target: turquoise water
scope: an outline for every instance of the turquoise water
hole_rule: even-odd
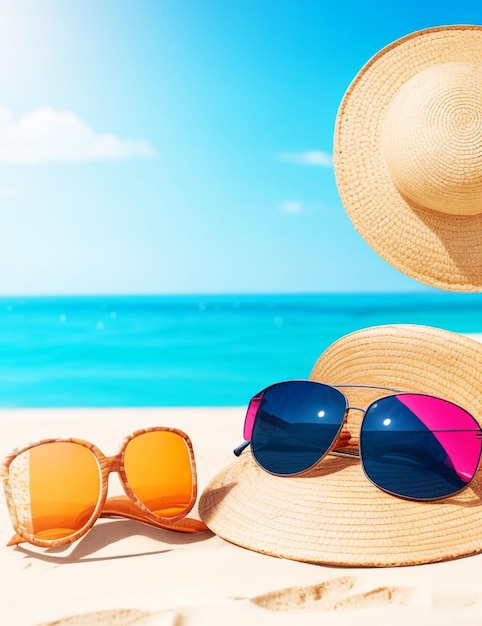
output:
[[[252,395],[268,384],[285,379],[307,377],[319,354],[331,343],[346,333],[368,326],[392,323],[412,323],[430,325],[460,332],[482,332],[482,295],[442,293],[414,295],[306,295],[110,297],[28,298],[0,298],[0,407],[95,406],[199,406],[244,405]]]

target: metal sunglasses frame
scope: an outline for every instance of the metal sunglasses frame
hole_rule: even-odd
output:
[[[342,432],[350,410],[361,411],[364,415],[375,402],[382,399],[405,394],[427,396],[442,400],[456,406],[472,417],[477,426],[476,437],[482,440],[482,428],[473,415],[456,403],[433,395],[415,391],[404,391],[390,387],[367,384],[332,384],[311,380],[301,380],[284,381],[270,385],[254,396],[249,402],[246,417],[254,410],[253,426],[260,401],[267,390],[280,384],[294,382],[306,382],[318,384],[337,389],[352,388],[371,389],[392,392],[385,396],[381,396],[369,403],[366,408],[350,405],[347,396],[343,394],[346,400],[346,408],[336,435],[332,443],[316,462],[309,467],[293,474],[277,474],[266,469],[254,457],[256,462],[263,470],[272,475],[287,478],[305,475],[312,470],[329,454],[336,456],[353,457],[360,458],[359,445],[350,443],[351,436],[350,432]],[[376,483],[368,476],[362,463],[362,469],[367,479],[377,488],[396,497],[417,501],[429,501],[429,499],[410,498],[387,490]],[[482,448],[481,450],[477,467],[471,480],[459,490],[446,496],[433,498],[434,501],[450,497],[468,487],[473,480],[479,468],[482,457]],[[246,440],[234,449],[233,453],[239,457],[246,448],[251,445],[251,440]],[[446,429],[442,432],[460,432],[461,429]]]

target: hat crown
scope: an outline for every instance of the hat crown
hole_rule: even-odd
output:
[[[392,181],[402,196],[414,204],[435,211],[456,215],[482,215],[482,64],[474,63],[451,62],[438,65],[422,70],[403,84],[390,103],[381,132],[382,152]]]

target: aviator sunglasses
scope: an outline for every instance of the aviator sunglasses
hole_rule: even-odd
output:
[[[121,516],[140,521],[160,528],[184,532],[196,532],[208,529],[203,523],[194,519],[184,518],[194,505],[197,493],[197,484],[194,454],[190,438],[181,430],[163,427],[154,427],[135,431],[125,438],[117,454],[107,458],[94,444],[78,439],[47,439],[14,451],[5,458],[0,470],[3,480],[8,509],[16,533],[8,545],[15,545],[25,541],[40,547],[55,547],[70,543],[85,535],[99,517]],[[111,472],[117,472],[126,495],[107,498],[108,477]]]
[[[365,475],[376,487],[393,495],[412,500],[423,501],[442,499],[455,494],[469,485],[476,473],[480,462],[482,445],[482,431],[477,421],[466,410],[451,402],[434,396],[369,385],[330,385],[307,380],[281,382],[268,387],[252,398],[248,407],[244,427],[245,442],[233,451],[238,457],[249,444],[255,461],[266,471],[277,476],[296,476],[312,468],[329,453],[344,455],[359,456]],[[377,389],[393,393],[373,401],[367,408],[351,406],[340,389],[351,387]],[[341,431],[350,410],[363,411],[358,446],[349,443],[350,434]]]

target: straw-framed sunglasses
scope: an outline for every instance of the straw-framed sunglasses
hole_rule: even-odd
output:
[[[419,501],[439,500],[454,495],[468,486],[475,476],[479,466],[482,452],[482,430],[473,416],[461,407],[451,402],[432,395],[400,391],[392,388],[361,384],[331,385],[311,380],[295,380],[273,384],[254,396],[249,403],[244,424],[244,437],[246,441],[233,451],[238,457],[249,444],[255,461],[262,469],[276,476],[297,476],[308,472],[328,454],[358,456],[366,477],[378,488],[394,496]],[[377,399],[364,408],[350,405],[347,398],[342,392],[343,388],[369,388],[391,393]],[[342,430],[350,410],[363,412],[358,445],[350,444],[351,434]]]
[[[75,541],[87,533],[99,517],[118,516],[136,520],[163,529],[190,533],[208,530],[202,522],[186,517],[196,501],[197,493],[197,478],[193,446],[187,434],[177,428],[154,427],[137,430],[125,437],[116,455],[106,456],[92,443],[77,438],[57,439],[45,439],[25,446],[7,455],[0,468],[8,508],[15,534],[7,545],[15,545],[25,541],[39,547],[56,547]],[[118,474],[125,496],[114,496],[107,498],[109,475],[114,472]]]

